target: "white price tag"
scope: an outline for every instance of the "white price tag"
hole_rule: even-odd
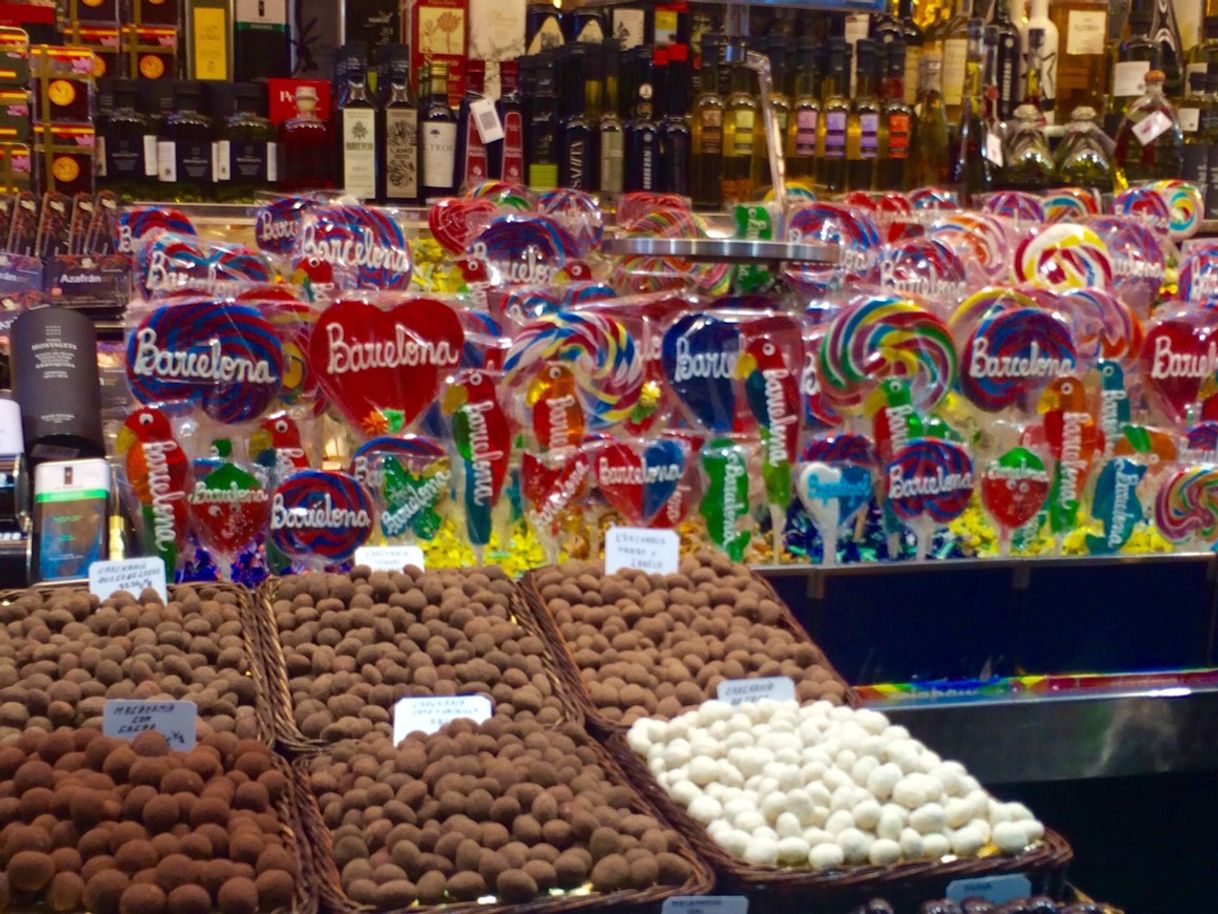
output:
[[[488,98],[482,98],[471,102],[470,107],[470,116],[474,118],[475,125],[481,141],[486,144],[503,139],[505,135],[503,127],[493,101]]]
[[[1133,132],[1143,146],[1152,142],[1172,126],[1172,120],[1162,111],[1155,111],[1133,127]]]
[[[1182,131],[1186,133],[1194,133],[1198,131],[1200,119],[1200,110],[1197,108],[1180,108],[1177,113],[1178,119],[1180,123]]]
[[[103,735],[130,741],[144,731],[156,730],[165,737],[171,749],[177,751],[188,751],[196,747],[197,705],[191,701],[169,701],[111,699],[103,703]]]
[[[219,140],[212,143],[213,157],[213,176],[215,181],[226,181],[231,180],[230,162],[231,158],[231,142],[227,140]]]
[[[996,905],[1019,898],[1026,898],[1032,894],[1032,887],[1028,878],[1021,874],[1012,874],[989,877],[982,877],[952,881],[947,885],[946,898],[957,903],[968,897],[980,897]]]
[[[672,530],[619,527],[611,527],[607,533],[605,543],[605,573],[612,574],[624,568],[637,569],[648,573],[675,574],[679,568],[679,536]]]
[[[738,705],[743,703],[768,699],[780,701],[794,701],[796,697],[794,681],[788,677],[764,677],[723,681],[717,687],[717,699],[732,705]]]
[[[420,547],[405,545],[396,546],[362,547],[356,550],[353,561],[357,565],[366,565],[374,571],[398,572],[408,565],[414,565],[424,570],[424,553]]]
[[[985,148],[984,153],[986,158],[997,167],[1002,167],[1004,163],[1004,159],[1001,140],[996,133],[987,133],[985,143]]]
[[[103,601],[118,591],[126,591],[137,597],[146,588],[154,589],[163,602],[168,602],[167,580],[164,561],[158,557],[151,556],[117,561],[99,561],[92,563],[89,569],[89,591]]]
[[[748,914],[748,899],[744,896],[674,896],[664,900],[660,914]]]
[[[412,732],[421,731],[427,734],[434,733],[453,720],[465,718],[481,723],[489,719],[493,711],[491,701],[483,695],[461,696],[412,697],[399,700],[394,707],[393,730],[395,743],[400,743]]]

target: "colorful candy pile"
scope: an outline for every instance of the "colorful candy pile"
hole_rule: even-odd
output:
[[[130,308],[127,371],[135,406],[117,441],[141,548],[160,555],[179,577],[233,576],[250,582],[270,571],[343,566],[366,544],[420,544],[432,563],[461,564],[492,557],[514,571],[570,555],[593,555],[608,524],[676,528],[688,542],[710,542],[736,560],[824,562],[1054,550],[1103,554],[1132,549],[1212,548],[1218,528],[1218,244],[1184,240],[1197,226],[1197,190],[1174,181],[1117,195],[1107,213],[1086,193],[992,194],[979,211],[962,211],[948,191],[849,195],[841,201],[800,200],[785,212],[757,207],[748,231],[840,245],[840,264],[789,264],[780,276],[722,264],[602,255],[603,219],[594,199],[565,189],[540,196],[494,181],[432,207],[428,271],[421,279],[401,227],[382,211],[327,198],[283,198],[258,212],[256,250],[201,240],[181,213],[153,207],[122,213],[118,241],[137,266],[139,295]],[[618,232],[650,237],[697,237],[709,228],[680,198],[643,194],[618,201]]]

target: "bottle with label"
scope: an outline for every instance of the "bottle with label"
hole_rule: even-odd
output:
[[[624,123],[624,188],[625,192],[654,191],[659,190],[660,154],[658,123],[654,120],[655,100],[653,74],[667,65],[666,50],[656,47],[651,55],[637,55],[631,69],[632,83],[635,93],[632,114]]]
[[[719,71],[721,40],[716,33],[709,32],[702,35],[701,62],[698,93],[691,116],[690,134],[691,152],[690,161],[691,193],[694,205],[701,208],[718,208],[722,201],[720,183],[723,153],[723,134],[725,102],[720,92]],[[791,161],[788,157],[787,168],[790,175]]]
[[[1013,7],[1022,0],[1000,0],[996,7],[995,17],[991,24],[993,55],[993,80],[991,84],[996,88],[995,115],[998,121],[1004,122],[1012,118],[1021,100],[1022,85],[1020,80],[1021,66],[1021,41],[1019,32],[1013,21]],[[987,44],[991,34],[987,29]]]
[[[846,142],[847,164],[847,189],[852,190],[871,190],[875,182],[875,169],[880,141],[881,105],[875,93],[875,43],[869,39],[860,39],[856,44],[856,94],[848,116]]]
[[[598,124],[598,136],[600,192],[610,198],[622,193],[624,185],[624,127],[622,117],[619,73],[621,52],[617,39],[608,37],[602,45],[602,63],[604,111]]]
[[[1059,35],[1057,27],[1048,16],[1048,0],[1031,0],[1028,22],[1021,28],[1021,41],[1024,68],[1025,102],[1038,105],[1047,123],[1053,124],[1056,98]],[[1038,96],[1029,97],[1026,90],[1034,81],[1038,89]]]
[[[471,59],[466,62],[466,89],[458,113],[457,189],[467,189],[489,178],[488,150],[482,136],[475,104],[483,99],[485,80],[485,61]],[[495,119],[492,113],[491,120]]]
[[[99,189],[111,190],[123,203],[146,199],[157,190],[157,137],[147,117],[135,110],[138,88],[135,80],[113,78],[99,81],[99,101],[106,116],[98,119],[95,146],[97,162],[97,181]],[[101,101],[108,94],[108,105]]]
[[[1129,35],[1117,45],[1112,69],[1111,106],[1105,124],[1108,132],[1114,135],[1122,116],[1132,103],[1145,94],[1145,74],[1153,69],[1159,69],[1160,46],[1150,38],[1151,13],[1150,6],[1151,0],[1133,0],[1129,18]]]
[[[525,183],[524,123],[519,87],[519,72],[517,61],[505,61],[500,63],[500,99],[495,103],[504,134],[503,140],[488,146],[491,176],[519,186]]]
[[[211,120],[200,113],[202,90],[198,81],[180,81],[175,86],[174,95],[176,110],[165,118],[157,143],[158,178],[163,196],[176,202],[197,202],[209,200],[213,192],[212,145],[215,131]]]
[[[378,137],[381,143],[380,160],[382,167],[378,176],[378,200],[390,204],[403,204],[415,202],[418,198],[418,109],[410,91],[410,75],[411,63],[409,50],[401,45],[384,49],[384,73],[381,108],[378,113]]]
[[[982,70],[984,63],[984,25],[981,19],[972,19],[968,25],[968,46],[965,76],[965,84],[958,135],[958,146],[949,181],[960,188],[963,201],[971,201],[976,194],[988,192],[992,188],[994,171],[1001,166],[1001,144],[996,135],[992,135],[984,116],[984,103],[982,95]]]
[[[915,104],[917,95],[919,67],[924,47],[925,36],[923,30],[914,19],[912,12],[913,0],[899,0],[900,19],[906,48],[905,71],[903,78],[905,93],[904,102],[911,106]]]
[[[593,7],[580,7],[565,14],[563,24],[567,41],[599,45],[605,38],[607,31],[605,19],[605,12],[601,9]]]
[[[768,35],[762,46],[770,61],[772,91],[770,95],[770,101],[779,130],[779,135],[785,137],[791,107],[790,98],[786,91],[786,46],[788,39],[777,33]],[[769,139],[759,114],[754,137],[754,181],[759,188],[771,187],[772,183],[769,161]]]
[[[829,192],[843,192],[846,188],[846,165],[847,123],[850,111],[850,102],[847,96],[849,81],[847,74],[847,57],[849,50],[843,38],[830,37],[828,55],[829,65],[827,75],[822,85],[823,100],[819,128],[817,158],[817,183]]]
[[[903,35],[903,31],[900,18],[900,12],[897,0],[887,0],[883,12],[871,18],[869,37],[880,44],[887,45],[895,38]]]
[[[569,44],[562,49],[560,64],[562,71],[562,103],[559,109],[559,131],[558,154],[560,186],[579,190],[592,191],[596,186],[596,176],[593,168],[595,131],[585,112],[585,91],[587,46],[580,44]]]
[[[1180,178],[1204,189],[1208,184],[1209,158],[1209,141],[1201,129],[1201,115],[1209,100],[1205,93],[1206,73],[1194,72],[1188,78],[1189,90],[1180,103],[1177,113],[1184,140]]]
[[[907,186],[913,188],[944,185],[947,181],[949,173],[949,136],[945,105],[941,87],[941,60],[935,52],[923,53],[919,78],[918,102],[915,111],[914,128],[910,146],[910,156],[907,168]]]
[[[1003,149],[1004,163],[999,171],[998,182],[1002,187],[1034,192],[1042,191],[1052,186],[1055,178],[1055,171],[1047,140],[1041,128],[1041,112],[1035,106],[1024,104],[1015,111],[1015,120]]]
[[[288,0],[235,0],[233,23],[234,32],[233,51],[234,72],[236,81],[253,81],[267,78],[286,77],[290,74]]]
[[[377,135],[377,110],[367,91],[366,70],[366,46],[361,42],[351,42],[340,49],[342,79],[333,114],[334,130],[338,144],[339,181],[345,192],[362,200],[373,200],[377,194],[378,152],[380,144]]]
[[[428,70],[428,92],[419,113],[420,147],[420,197],[423,202],[438,197],[452,196],[456,189],[457,116],[448,105],[448,62],[433,60]]]
[[[788,178],[808,183],[815,179],[820,108],[817,46],[814,38],[805,37],[800,39],[798,46],[798,64],[792,110],[788,120],[786,155],[786,174]]]
[[[1101,193],[1111,193],[1113,188],[1113,171],[1111,157],[1111,141],[1096,123],[1097,114],[1093,108],[1082,106],[1073,111],[1065,135],[1058,147],[1055,157],[1056,180],[1067,186],[1090,188]]]
[[[669,45],[669,78],[667,84],[667,102],[664,116],[659,123],[659,135],[661,162],[661,191],[687,196],[691,193],[690,162],[692,141],[690,121],[688,115],[689,105],[687,94],[690,84],[687,46],[682,44]]]
[[[1131,105],[1120,123],[1115,140],[1114,166],[1117,189],[1122,190],[1137,182],[1174,178],[1179,178],[1183,155],[1183,134],[1175,110],[1164,94],[1165,75],[1159,70],[1152,70],[1145,75],[1146,93]]]
[[[883,82],[882,123],[880,134],[881,144],[876,169],[876,190],[902,190],[905,185],[913,118],[912,107],[904,102],[905,45],[903,39],[897,39],[888,46],[888,58],[887,62],[888,78]]]
[[[752,166],[756,130],[760,129],[761,121],[758,102],[752,90],[752,72],[737,62],[731,66],[731,90],[726,102],[721,190],[724,203],[729,206],[752,199],[755,189]]]
[[[563,24],[563,14],[548,0],[528,0],[526,8],[526,51],[529,56],[536,55],[543,51],[558,47],[564,43]]]
[[[1169,98],[1180,98],[1184,92],[1185,55],[1179,28],[1175,16],[1173,0],[1152,0],[1152,15],[1149,35],[1159,48],[1159,68],[1165,75],[1163,87],[1165,95]]]
[[[279,153],[280,161],[278,190],[287,193],[335,188],[334,141],[329,125],[317,116],[316,109],[318,101],[316,87],[304,84],[296,89],[295,98],[297,112],[295,116],[282,122],[279,131]]]
[[[943,87],[945,100],[948,106],[948,117],[952,120],[958,120],[964,92],[965,72],[968,49],[968,24],[972,14],[972,0],[957,0],[956,13],[946,24],[942,39],[943,55]]]
[[[223,202],[254,202],[258,193],[271,190],[277,180],[278,164],[277,142],[278,136],[276,129],[266,117],[267,99],[265,86],[252,83],[239,83],[234,86],[234,113],[225,119],[220,126],[215,147],[216,197]]]
[[[1056,75],[1056,108],[1062,112],[1070,112],[1081,105],[1100,109],[1103,105],[1106,79],[1109,8],[1107,0],[1055,0],[1050,6],[1050,16],[1065,40],[1059,51]]]
[[[1218,15],[1206,15],[1203,20],[1202,29],[1202,40],[1188,51],[1187,62],[1186,78],[1198,73],[1207,76],[1210,69],[1210,62],[1214,61],[1214,69],[1218,69]]]

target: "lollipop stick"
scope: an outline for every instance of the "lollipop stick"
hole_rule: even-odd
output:
[[[485,564],[484,559],[485,547],[482,545],[473,545],[474,562],[475,566],[481,566]]]
[[[827,526],[819,531],[821,533],[823,546],[822,561],[822,566],[836,566],[836,557],[838,538],[838,525],[835,523]]]
[[[771,523],[773,560],[776,564],[781,562],[783,553],[785,517],[785,513],[781,505],[769,505]]]
[[[916,554],[915,557],[917,561],[923,561],[927,558],[932,535],[930,530],[920,528],[915,531]]]
[[[1008,557],[1010,553],[1011,538],[1009,531],[1004,528],[1000,528],[997,535],[998,543],[998,553],[1000,557]]]

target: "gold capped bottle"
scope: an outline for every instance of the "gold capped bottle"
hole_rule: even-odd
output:
[[[914,126],[907,169],[907,187],[914,188],[947,184],[949,172],[949,131],[941,85],[941,60],[936,52],[923,54],[920,66],[918,100],[915,112]]]
[[[849,50],[843,37],[829,37],[828,72],[822,86],[823,98],[818,136],[817,179],[816,183],[828,192],[843,192],[846,188],[847,161],[846,157],[847,135],[847,124],[850,112],[848,68],[847,58]]]
[[[883,89],[881,142],[876,171],[876,188],[880,190],[901,190],[905,187],[913,126],[913,108],[904,101],[905,96],[903,82],[906,68],[904,39],[897,39],[888,45],[887,78],[882,82]]]
[[[725,102],[720,90],[719,80],[722,39],[717,33],[706,32],[702,37],[699,91],[691,115],[690,133],[691,151],[690,167],[692,196],[695,206],[709,209],[718,208],[722,203],[720,177],[723,161]]]
[[[875,75],[876,53],[875,43],[869,39],[860,39],[856,44],[856,90],[847,121],[847,189],[852,190],[871,190],[875,183],[875,171],[879,148],[881,106],[875,92]]]
[[[817,68],[817,49],[815,40],[808,36],[799,40],[794,97],[788,123],[786,155],[786,174],[788,178],[810,184],[814,181],[817,158],[818,129],[821,110]]]
[[[757,100],[752,91],[752,73],[740,62],[731,66],[731,90],[726,102],[724,132],[723,165],[721,179],[722,196],[724,203],[730,205],[751,200],[756,192],[756,186],[753,180],[753,159],[756,130],[761,129],[761,116]]]

